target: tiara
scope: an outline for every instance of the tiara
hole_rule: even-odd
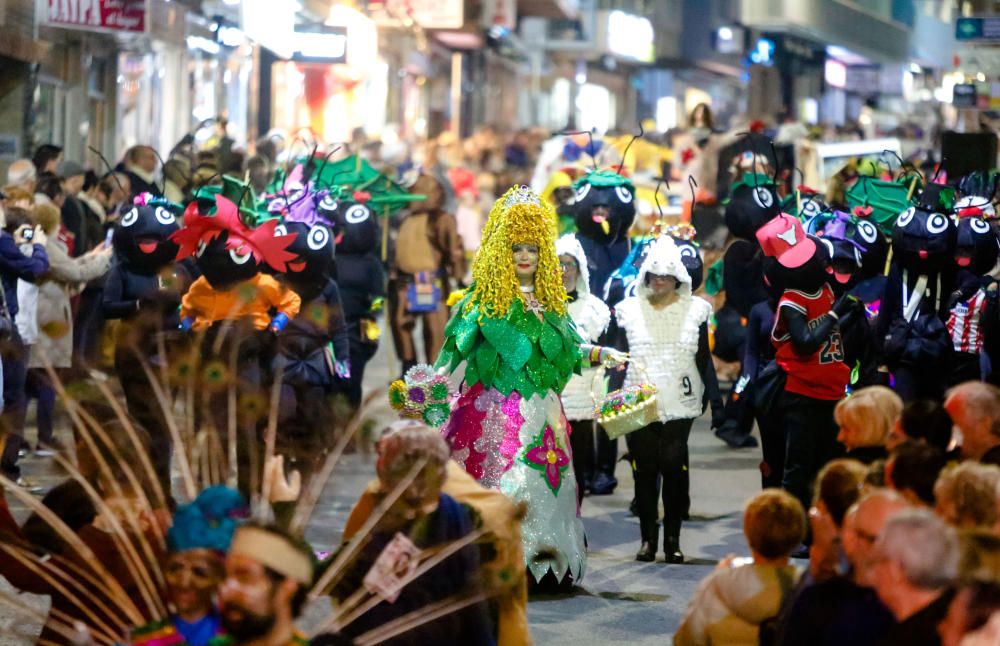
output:
[[[525,185],[512,187],[508,192],[504,200],[503,207],[506,210],[517,204],[530,204],[540,206],[541,202],[537,194],[529,187]]]

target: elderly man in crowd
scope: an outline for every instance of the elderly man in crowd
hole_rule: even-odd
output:
[[[946,615],[954,594],[951,586],[956,582],[960,552],[956,531],[927,509],[916,508],[898,512],[888,520],[875,545],[872,563],[870,568],[876,592],[881,600],[892,612],[895,622],[882,643],[886,646],[939,646],[941,642],[937,630],[938,625]]]
[[[848,572],[804,589],[784,615],[776,643],[788,646],[811,642],[817,646],[847,644],[858,646],[879,644],[894,619],[889,610],[881,603],[873,590],[870,563],[875,542],[890,516],[909,507],[909,503],[899,494],[890,490],[880,489],[869,495],[851,507],[844,519],[842,534],[843,549],[850,567]]]
[[[21,189],[29,194],[33,194],[35,189],[35,183],[37,179],[37,172],[34,165],[30,159],[18,159],[11,163],[7,171],[7,187]]]
[[[1000,465],[1000,388],[989,384],[978,382],[966,382],[949,390],[945,402],[945,408],[961,434],[961,450],[963,459],[969,459],[988,464]]]

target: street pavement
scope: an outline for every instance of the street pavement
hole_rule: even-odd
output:
[[[585,645],[623,642],[637,646],[668,643],[668,638],[676,629],[695,588],[721,558],[730,553],[748,554],[741,530],[741,508],[746,499],[760,488],[757,466],[760,460],[759,449],[730,450],[712,435],[706,416],[696,421],[690,440],[690,458],[692,498],[691,520],[684,524],[680,541],[687,560],[683,565],[635,562],[634,555],[639,546],[639,522],[627,512],[633,492],[631,475],[625,462],[618,462],[619,486],[613,495],[586,498],[581,508],[589,546],[588,570],[580,586],[569,596],[533,596],[529,604],[529,622],[537,645]],[[374,476],[374,462],[371,453],[359,452],[344,456],[327,485],[305,535],[317,551],[336,548],[346,516],[365,483]],[[0,603],[0,646],[33,643],[39,624],[13,614]],[[29,457],[24,460],[25,475],[51,487],[63,477],[50,459]],[[384,388],[389,380],[388,359],[382,351],[374,359],[365,381],[370,388]],[[379,424],[393,420],[393,413],[380,397],[369,414]],[[303,622],[304,627],[315,625],[329,612],[327,604],[313,604]],[[47,608],[46,598],[24,596],[39,609]],[[21,520],[27,511],[11,499],[12,512]],[[11,591],[1,578],[0,589]],[[33,440],[34,432],[29,426],[28,437]]]

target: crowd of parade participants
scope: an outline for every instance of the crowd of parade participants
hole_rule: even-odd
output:
[[[823,192],[783,181],[790,173],[752,141],[732,160],[728,197],[718,213],[728,241],[716,251],[686,219],[663,214],[657,183],[652,218],[636,217],[641,195],[621,150],[570,134],[559,152],[580,162],[546,169],[542,191],[520,184],[498,188],[487,214],[475,215],[469,177],[429,164],[408,175],[389,172],[342,146],[305,146],[283,159],[243,163],[193,152],[190,141],[171,152],[158,183],[156,151],[138,145],[116,166],[94,175],[45,146],[7,171],[0,250],[3,423],[0,574],[14,590],[52,597],[46,613],[15,593],[0,591],[0,605],[44,625],[39,644],[529,644],[528,593],[566,594],[585,582],[588,547],[580,510],[584,497],[611,494],[631,466],[639,563],[684,565],[682,526],[692,513],[688,440],[699,417],[733,450],[760,449],[760,493],[750,497],[742,515],[748,555],[726,557],[699,586],[673,639],[675,644],[1000,644],[1000,391],[992,362],[1000,343],[995,170],[958,178],[870,161],[853,166],[843,191]],[[359,496],[337,545],[307,545],[303,536],[343,453],[359,449],[372,407],[386,399],[401,419],[374,432],[376,478]],[[388,384],[363,379],[385,326],[391,332],[398,379]],[[67,479],[45,492],[20,471],[26,455],[54,460]],[[325,602],[323,618],[297,628],[307,606]],[[28,399],[37,399],[35,443],[26,434]]]

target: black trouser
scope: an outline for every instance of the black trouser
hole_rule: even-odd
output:
[[[569,421],[574,475],[577,482],[577,494],[578,502],[582,501],[585,489],[589,484],[593,475],[594,465],[594,420],[575,420]]]
[[[378,346],[377,342],[368,342],[361,339],[360,329],[352,329],[349,337],[351,377],[346,384],[346,395],[352,407],[357,407],[362,402],[363,380],[366,365],[376,353]],[[355,322],[352,327],[358,328],[359,323]],[[338,389],[343,388],[338,385]]]
[[[810,508],[813,482],[820,469],[828,462],[843,455],[844,447],[837,441],[838,429],[832,413],[838,401],[816,399],[785,391],[780,395],[776,412],[785,436],[785,459],[781,486],[798,499],[806,510]]]
[[[786,440],[782,421],[776,410],[773,409],[764,414],[754,411],[761,439],[762,461],[760,465],[762,488],[781,488],[784,473],[785,463]]]
[[[663,521],[665,538],[677,539],[679,535],[689,496],[690,481],[688,467],[688,439],[694,419],[680,419],[667,422],[656,422],[627,435],[626,440],[635,468],[635,487],[637,507],[643,541],[657,545],[658,523],[658,499],[662,496],[664,511]]]
[[[0,428],[7,437],[0,463],[0,469],[6,477],[16,480],[21,474],[18,464],[18,453],[24,443],[24,408],[27,404],[25,391],[27,368],[27,355],[28,351],[15,330],[11,339],[5,342],[2,351],[3,375],[3,411],[0,417]]]

